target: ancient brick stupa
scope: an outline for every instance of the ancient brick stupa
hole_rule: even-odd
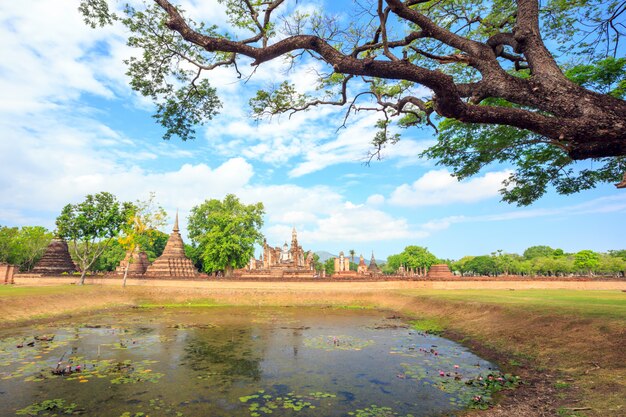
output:
[[[372,250],[372,254],[369,266],[368,267],[368,272],[372,274],[378,274],[383,273],[377,265],[373,251]]]
[[[178,222],[178,214],[177,212],[173,230],[169,238],[162,255],[158,258],[148,267],[145,275],[157,278],[176,278],[187,277],[192,278],[197,276],[198,272],[189,258],[187,258],[184,252],[184,245],[179,231]]]
[[[125,272],[127,264],[128,266],[128,275],[143,275],[146,271],[150,265],[146,252],[140,251],[138,246],[134,252],[128,251],[124,259],[120,263],[116,270],[117,275],[123,275]],[[130,266],[128,264],[130,258]]]
[[[70,274],[77,271],[76,266],[71,258],[68,247],[67,242],[59,238],[56,238],[51,241],[42,257],[33,268],[32,273],[50,275],[59,275],[65,273]]]
[[[427,278],[433,278],[437,279],[446,278],[452,278],[455,276],[451,272],[447,264],[436,264],[431,266],[427,274]]]

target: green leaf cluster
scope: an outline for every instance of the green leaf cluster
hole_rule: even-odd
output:
[[[411,245],[408,246],[399,254],[389,256],[385,265],[385,272],[389,271],[389,273],[396,273],[401,266],[408,270],[416,270],[421,268],[426,270],[430,268],[430,266],[439,262],[438,258],[434,255],[425,247]]]
[[[14,227],[0,226],[0,262],[4,262],[15,265],[19,270],[24,271],[31,270],[44,253],[54,235],[42,226],[24,226],[20,228]]]
[[[94,195],[87,195],[84,201],[79,203],[66,205],[56,220],[57,232],[58,236],[72,243],[73,253],[77,260],[82,271],[81,284],[84,280],[84,275],[92,266],[96,260],[111,242],[119,234],[127,220],[135,210],[132,203],[120,203],[115,196],[107,192],[101,192]]]
[[[254,254],[255,244],[263,243],[263,236],[260,230],[263,224],[264,208],[262,202],[248,205],[241,203],[235,195],[229,193],[223,201],[212,199],[192,208],[188,223],[189,236],[195,246],[204,271],[209,273],[219,271],[225,271],[229,276],[235,268],[240,268],[246,265]]]

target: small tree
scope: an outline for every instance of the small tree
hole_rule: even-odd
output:
[[[129,254],[127,263],[124,270],[123,281],[123,287],[125,287],[129,268],[133,260],[133,255],[140,246],[141,242],[151,244],[157,235],[149,232],[164,226],[167,214],[161,206],[156,205],[154,200],[155,194],[150,192],[150,197],[144,201],[137,201],[133,206],[122,228],[123,234],[118,240],[121,245]]]
[[[349,252],[350,257],[351,259],[351,263],[355,263],[354,262],[355,253],[356,253],[354,249],[350,249]]]
[[[53,237],[53,234],[43,227],[39,226],[24,226],[20,229],[13,227],[0,227],[0,262],[7,262],[17,266],[21,271],[33,269],[32,268],[43,254],[47,246]]]
[[[334,258],[330,258],[325,261],[323,266],[326,274],[326,276],[330,276],[334,274],[335,272],[335,267]]]
[[[58,236],[70,242],[81,271],[79,285],[83,285],[86,274],[98,258],[118,234],[133,209],[132,204],[126,203],[120,204],[114,195],[107,192],[102,192],[94,195],[87,195],[84,201],[75,205],[69,204],[64,207],[61,214],[56,220],[57,232]]]
[[[216,199],[208,200],[192,209],[189,219],[189,236],[197,247],[199,258],[202,262],[203,270],[208,273],[223,270],[226,277],[231,276],[234,269],[244,267],[254,254],[254,244],[262,244],[263,236],[260,231],[263,224],[264,207],[262,203],[248,205],[242,204],[235,195],[229,194],[221,201]]]
[[[582,250],[575,254],[574,263],[575,267],[580,271],[584,271],[591,275],[592,275],[594,270],[599,266],[600,262],[600,255],[592,250]]]

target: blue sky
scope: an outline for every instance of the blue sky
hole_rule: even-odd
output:
[[[217,70],[209,77],[225,104],[220,115],[199,129],[195,142],[162,141],[163,131],[154,122],[151,103],[129,90],[123,60],[136,52],[126,47],[123,28],[89,29],[76,11],[77,1],[32,0],[27,2],[7,1],[0,3],[0,170],[0,226],[42,225],[51,229],[64,204],[82,201],[86,194],[109,190],[123,200],[145,199],[151,191],[172,217],[177,208],[185,219],[191,207],[209,198],[221,198],[232,192],[248,203],[262,201],[266,208],[264,232],[270,244],[279,245],[290,238],[291,227],[296,226],[304,250],[355,251],[368,257],[372,250],[380,260],[412,244],[428,247],[437,257],[448,258],[484,254],[500,249],[520,253],[528,246],[545,244],[571,252],[583,249],[605,250],[624,248],[626,192],[609,185],[571,196],[559,196],[553,191],[530,207],[520,208],[502,203],[497,192],[509,166],[494,166],[459,184],[448,172],[431,161],[419,159],[418,154],[434,140],[432,130],[406,130],[400,143],[386,150],[384,161],[363,165],[377,115],[359,114],[349,120],[347,128],[337,130],[344,116],[343,109],[322,108],[298,115],[257,122],[249,117],[248,99],[257,89],[286,78],[294,82],[301,92],[311,91],[316,77],[311,68],[300,68],[290,74],[279,60],[261,66],[246,84],[228,70]],[[207,1],[188,4],[187,9],[220,24],[225,18],[219,8]],[[299,7],[312,7],[312,2],[298,2]]]

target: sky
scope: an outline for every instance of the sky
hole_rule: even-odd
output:
[[[436,140],[433,130],[406,129],[399,143],[385,150],[383,160],[364,164],[378,116],[362,112],[349,119],[345,128],[340,128],[346,109],[322,107],[303,113],[259,121],[251,119],[248,100],[258,90],[286,78],[302,92],[313,91],[319,63],[289,71],[281,60],[263,64],[257,69],[242,64],[242,72],[253,77],[239,79],[228,69],[215,70],[209,78],[224,103],[220,114],[198,130],[195,141],[162,140],[163,131],[152,117],[154,105],[130,89],[123,60],[138,53],[125,45],[125,30],[117,26],[94,30],[85,25],[77,10],[78,1],[31,0],[0,2],[0,205],[0,226],[41,225],[54,230],[54,221],[66,204],[81,202],[87,194],[109,191],[125,202],[146,199],[152,191],[173,220],[176,210],[180,212],[182,234],[186,237],[186,220],[191,208],[207,199],[220,198],[231,192],[246,203],[263,202],[265,209],[263,232],[271,245],[278,246],[291,239],[291,228],[297,228],[299,241],[305,250],[356,253],[383,259],[409,245],[425,246],[439,258],[457,259],[466,255],[481,255],[500,250],[519,254],[532,245],[547,245],[567,251],[624,249],[626,192],[608,184],[575,195],[561,196],[552,189],[529,208],[502,203],[498,192],[511,167],[501,165],[489,167],[470,179],[459,182],[444,168],[418,155]],[[211,1],[194,2],[186,1],[189,12],[218,24],[227,20],[222,10]],[[300,1],[297,6],[306,9],[322,2]],[[350,19],[349,14],[339,8],[335,10],[340,19]]]

